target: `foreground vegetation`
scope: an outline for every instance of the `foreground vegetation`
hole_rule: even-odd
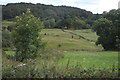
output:
[[[39,57],[34,60],[28,60],[27,62],[23,62],[13,61],[15,60],[11,58],[7,59],[3,54],[3,78],[75,78],[111,78],[117,78],[118,70],[118,53],[116,52],[88,52],[84,51],[76,52],[64,52],[64,54],[63,55],[61,51],[52,50],[48,50],[44,52],[46,53],[39,56]]]
[[[79,51],[69,52],[70,51],[64,53],[64,58],[59,60],[59,62],[58,62],[60,66],[63,66],[68,63],[69,60],[69,66],[75,66],[77,63],[77,65],[81,65],[83,68],[87,68],[91,67],[103,69],[101,68],[108,68],[109,69],[113,67],[114,66],[116,68],[118,68],[118,52],[106,51],[98,51],[100,52],[94,51]]]

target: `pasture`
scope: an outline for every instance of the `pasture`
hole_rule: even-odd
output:
[[[41,34],[43,35],[42,40],[47,43],[47,48],[52,49],[62,50],[65,51],[63,50],[72,51],[82,51],[80,50],[85,51],[98,51],[104,49],[100,46],[96,46],[94,42],[90,42],[78,37],[79,36],[74,35],[64,32],[60,29],[44,29]],[[92,40],[96,40],[96,39],[98,36],[93,32],[91,32],[93,31],[89,29],[87,30],[82,30],[84,31],[80,30],[77,30],[71,31],[80,34],[82,33],[82,37],[83,36],[87,38]],[[70,31],[72,30],[65,30],[69,32]],[[87,32],[89,33],[85,33],[85,31]]]
[[[69,60],[69,66],[73,66],[74,68],[75,65],[79,65],[83,67],[84,68],[94,67],[95,68],[112,68],[113,66],[114,65],[117,69],[118,67],[118,52],[106,51],[97,52],[95,51],[88,51],[90,52],[86,51],[76,51],[72,52],[65,52],[64,54],[64,58],[59,60],[58,63],[60,66],[63,66],[67,64]]]
[[[65,73],[64,70],[66,70],[66,67],[73,68],[74,70],[77,65],[83,68],[83,69],[87,68],[104,69],[108,69],[110,70],[114,68],[118,68],[118,52],[114,51],[104,51],[101,45],[97,46],[96,44],[95,46],[95,42],[91,42],[81,38],[78,36],[68,33],[67,32],[72,32],[76,34],[80,35],[88,39],[92,40],[97,41],[98,36],[97,36],[95,32],[94,33],[91,29],[75,30],[65,30],[66,32],[65,32],[60,29],[43,29],[40,33],[42,36],[42,41],[46,43],[46,48],[44,49],[48,51],[44,52],[36,58],[35,64],[33,65],[32,62],[28,61],[29,62],[22,62],[29,66],[33,66],[36,67],[33,69],[37,69],[41,71],[41,72],[45,70],[42,69],[45,69],[47,74],[50,68],[50,71],[54,69],[52,68],[55,67],[56,71],[60,73],[59,71],[63,71],[61,74]],[[9,49],[8,51],[5,51],[6,56],[3,55],[3,71],[5,71],[3,74],[5,75],[3,76],[10,75],[13,70],[14,70],[13,66],[15,67],[23,63],[21,62],[12,60],[10,57],[14,57],[15,53],[16,52]],[[8,22],[4,21],[3,24],[5,26],[11,25],[14,22]],[[18,77],[20,75],[23,75],[22,73],[24,73],[22,69],[21,68],[22,72],[21,74],[18,73]],[[57,73],[53,71],[52,71],[51,73]],[[41,73],[41,74],[45,74],[46,75],[45,73]],[[50,73],[49,75],[51,75]],[[34,63],[34,60],[33,61]],[[46,66],[48,67],[45,67]],[[66,74],[67,76],[67,73]]]
[[[108,51],[103,51],[99,52],[95,51],[88,51],[90,52],[86,51],[71,51],[73,52],[68,51],[64,51],[64,53],[61,53],[61,51],[58,55],[57,53],[59,52],[56,52],[56,53],[52,51],[53,52],[49,52],[44,55],[44,58],[51,58],[51,60],[53,61],[52,59],[54,58],[58,58],[60,59],[54,59],[56,64],[61,67],[65,67],[69,62],[69,67],[75,67],[77,65],[82,66],[84,68],[94,67],[95,68],[102,68],[100,69],[107,68],[112,68],[114,66],[116,69],[118,66],[118,52]],[[15,53],[11,51],[6,51],[6,54],[10,56],[14,56]],[[41,59],[38,57],[37,61],[38,59],[38,63]],[[63,55],[65,56],[61,58],[58,57],[64,56]],[[52,58],[50,57],[54,57]],[[48,62],[49,64],[49,61]]]
[[[58,50],[56,51],[63,53],[64,57],[65,58],[63,58],[58,61],[57,60],[57,65],[62,66],[66,66],[69,60],[69,66],[74,66],[78,64],[83,66],[84,67],[93,67],[93,66],[97,68],[109,68],[113,66],[111,65],[115,65],[117,68],[118,60],[118,52],[110,51],[101,51],[104,49],[100,46],[96,46],[94,42],[90,42],[83,39],[81,39],[77,36],[61,31],[63,30],[57,29],[43,29],[41,33],[42,37],[42,41],[45,42],[46,42],[46,49],[49,49],[48,54],[50,50],[50,48],[53,52],[54,54],[54,50]],[[71,31],[81,35],[92,40],[96,40],[98,36],[93,32],[91,31],[93,30],[87,29],[89,30],[85,29],[87,30],[65,30],[67,31]],[[6,51],[6,54],[10,56],[14,56],[15,52],[11,51]],[[74,36],[73,38],[71,37]],[[50,54],[52,53],[51,51]],[[62,46],[59,46],[60,45]],[[57,55],[57,52],[56,53]]]

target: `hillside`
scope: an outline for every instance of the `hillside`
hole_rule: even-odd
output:
[[[24,12],[25,12],[27,8],[30,8],[31,9],[31,13],[35,16],[41,19],[44,23],[46,28],[61,28],[61,26],[63,27],[67,26],[69,28],[74,28],[75,26],[78,27],[74,29],[80,29],[81,27],[84,28],[90,28],[94,21],[95,20],[99,18],[100,16],[101,15],[96,15],[89,11],[87,11],[83,9],[73,7],[63,6],[58,6],[48,5],[37,3],[38,4],[26,3],[10,3],[6,5],[3,5],[3,20],[13,20],[11,21],[15,20],[15,16],[19,16],[20,15]],[[72,25],[68,23],[72,23],[74,25]]]
[[[70,34],[71,33],[63,32],[62,30],[58,29],[44,29],[41,34],[43,35],[42,40],[48,44],[46,45],[48,49],[56,49],[61,50],[65,51],[63,50],[72,51],[85,51],[83,50],[87,51],[85,50],[91,51],[95,51],[102,50],[102,47],[101,46],[97,46],[96,47],[95,42],[91,42],[81,38],[78,36]],[[95,40],[96,41],[98,36],[93,32],[92,31],[88,29],[89,30],[78,30],[70,31],[72,30],[67,30],[65,31],[72,32],[76,33],[80,35],[82,34],[82,36],[86,38],[91,40]],[[88,33],[85,33],[86,32]]]
[[[84,19],[90,17],[94,16],[93,15],[92,12],[77,8],[64,6],[60,6],[46,5],[38,3],[39,4],[25,3],[10,3],[6,5],[3,5],[3,19],[10,19],[16,17],[14,16],[18,16],[20,15],[24,12],[25,12],[27,8],[30,8],[32,12],[34,15],[43,19],[52,17],[53,18],[63,18],[69,16],[78,16],[83,18]],[[10,15],[7,16],[8,12]]]
[[[46,73],[49,79],[50,78],[63,78],[62,74],[66,78],[71,78],[72,76],[77,78],[96,77],[94,78],[109,77],[117,77],[118,73],[118,52],[112,51],[101,51],[104,49],[100,46],[96,46],[95,43],[96,42],[92,42],[85,39],[87,39],[96,41],[98,37],[95,32],[94,32],[90,29],[75,30],[71,30],[53,29],[43,29],[42,32],[40,32],[42,39],[42,41],[46,43],[46,46],[44,51],[40,52],[36,58],[34,59],[29,59],[26,61],[20,62],[15,60],[15,51],[12,51],[11,48],[4,48],[2,49],[7,50],[2,53],[3,54],[2,59],[3,57],[2,76],[4,78],[42,78],[46,77]],[[13,22],[7,21],[3,21],[3,29],[9,31],[9,27],[15,23]],[[4,41],[4,40],[2,41],[8,44],[10,43],[7,41],[11,41],[9,37],[10,34],[7,31],[7,37],[3,36],[2,40],[3,39],[5,38],[9,40]],[[77,35],[80,35],[85,38],[82,38]],[[75,33],[73,34],[70,33],[70,32]],[[74,35],[74,34],[78,34],[76,35]]]
[[[42,41],[48,44],[46,44],[46,45],[48,49],[55,49],[65,51],[63,50],[72,51],[82,51],[86,50],[91,51],[98,51],[104,49],[100,46],[96,46],[95,43],[96,42],[98,37],[95,32],[94,32],[90,29],[74,30],[66,30],[62,31],[61,29],[43,29],[41,33],[40,33],[42,36]],[[8,26],[12,26],[14,23],[15,22],[7,21],[3,21],[3,29],[10,29],[8,28],[12,29],[12,27],[8,27]],[[80,34],[81,36],[85,38],[83,38],[79,37]],[[68,33],[71,32],[75,34]],[[73,35],[76,34],[78,35]],[[88,39],[90,40],[85,40]],[[91,40],[93,41],[88,41]],[[3,39],[4,40],[4,36]],[[6,41],[2,41],[4,42]]]

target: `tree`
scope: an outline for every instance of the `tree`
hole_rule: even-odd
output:
[[[59,25],[62,25],[62,22],[58,22],[61,21],[65,20],[65,22],[68,18],[68,21],[64,23],[67,24],[69,26],[69,25],[73,25],[71,26],[70,27],[70,28],[74,28],[72,27],[76,25],[74,25],[67,22],[70,21],[71,23],[71,19],[72,20],[76,17],[77,17],[82,20],[87,24],[92,25],[94,20],[98,19],[99,17],[99,15],[96,15],[89,11],[84,10],[79,8],[72,7],[62,6],[58,6],[46,5],[38,3],[39,4],[25,3],[21,2],[23,3],[10,3],[6,5],[3,5],[3,20],[14,20],[14,17],[17,16],[21,15],[22,13],[26,11],[27,8],[30,8],[32,13],[35,17],[41,18],[41,20],[45,22],[45,27],[48,28],[59,28],[64,27]],[[68,26],[68,30],[69,28]]]
[[[53,18],[54,19],[49,19],[44,21],[45,28],[54,28],[56,24],[55,23],[55,19]]]
[[[120,34],[119,36],[120,32],[120,17],[119,19],[120,14],[120,10],[119,9],[117,10],[111,10],[110,12],[106,13],[103,14],[103,18],[101,18],[96,21],[95,20],[94,27],[94,31],[96,31],[96,32],[99,37],[96,43],[97,44],[101,44],[105,50],[119,50],[120,48]]]
[[[43,27],[43,23],[38,19],[31,14],[30,9],[27,9],[26,13],[19,17],[17,15],[16,20],[16,22],[14,30],[12,34],[13,34],[14,42],[14,44],[17,50],[16,51],[16,60],[23,61],[25,59],[34,58],[36,57],[38,52],[42,49],[43,49],[44,46],[42,42],[41,43],[41,38],[39,33]]]
[[[77,17],[73,18],[67,18],[60,21],[58,25],[62,28],[67,29],[86,29],[90,26],[88,24],[87,25],[85,21],[80,19]]]
[[[75,25],[72,25],[76,28],[74,29],[84,29],[88,28],[88,26],[85,21],[82,20],[76,17],[73,24]]]
[[[3,30],[2,33],[2,46],[3,48],[7,47],[5,48],[12,47],[13,46],[12,41],[12,39],[11,32],[10,32],[7,30]]]

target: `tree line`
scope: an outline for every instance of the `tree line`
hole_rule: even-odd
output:
[[[84,29],[91,28],[94,21],[94,20],[98,19],[101,15],[98,14],[96,15],[89,11],[87,11],[83,9],[72,7],[64,6],[60,6],[46,5],[38,3],[37,4],[27,3],[10,3],[6,5],[3,5],[3,20],[10,20],[14,21],[15,20],[15,16],[19,16],[24,12],[25,14],[26,9],[29,8],[31,9],[31,11],[35,17],[39,18],[44,22],[45,28],[57,28],[74,29]]]
[[[120,9],[112,9],[114,10],[110,10],[109,12],[104,12],[102,17],[94,22],[94,25],[93,30],[96,31],[96,32],[99,37],[96,43],[97,45],[101,44],[105,50],[118,50],[119,52],[120,48]]]

